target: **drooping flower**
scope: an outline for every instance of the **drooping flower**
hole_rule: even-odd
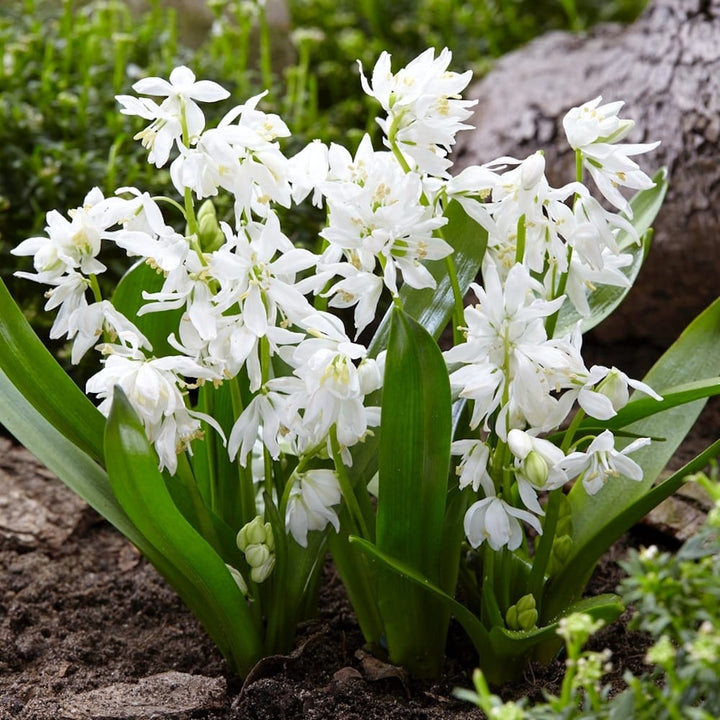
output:
[[[614,367],[596,366],[591,367],[585,383],[578,393],[578,403],[589,416],[602,420],[606,420],[616,415],[618,410],[625,406],[629,399],[629,386],[661,402],[662,397],[657,393],[646,383],[630,378],[623,372]]]
[[[337,505],[341,502],[342,496],[339,483],[335,471],[328,469],[314,469],[294,475],[294,483],[289,496],[286,515],[286,527],[298,544],[307,548],[307,532],[315,530],[322,530],[330,523],[339,532],[339,519],[333,506]]]
[[[33,256],[35,269],[38,274],[17,273],[18,276],[36,281],[50,284],[64,274],[75,270],[85,275],[98,274],[104,272],[106,268],[97,258],[101,248],[101,240],[109,238],[108,228],[117,222],[117,203],[123,202],[117,198],[105,198],[99,188],[93,188],[85,197],[82,206],[68,212],[69,220],[56,210],[47,213],[46,237],[36,237],[25,240],[12,250],[12,254],[19,256]]]
[[[479,439],[467,439],[455,441],[451,444],[451,451],[453,455],[462,455],[461,460],[455,471],[459,477],[458,484],[460,489],[471,486],[476,493],[482,486],[486,496],[494,494],[494,485],[487,468],[490,457],[490,448],[488,444]]]
[[[483,542],[487,541],[492,549],[497,551],[506,546],[510,551],[518,548],[522,542],[523,533],[520,521],[526,522],[535,529],[538,534],[542,534],[542,527],[537,517],[528,511],[516,508],[496,496],[488,496],[472,504],[465,514],[464,521],[464,530],[469,543],[474,548],[479,547]]]
[[[222,435],[222,430],[210,416],[187,409],[182,389],[188,385],[181,376],[202,379],[214,379],[211,372],[186,357],[172,356],[148,360],[138,349],[115,346],[106,346],[104,351],[108,354],[102,369],[88,380],[86,390],[103,400],[97,408],[107,416],[111,408],[113,389],[116,385],[121,387],[144,426],[149,441],[154,445],[159,457],[160,469],[167,468],[172,474],[177,470],[177,454],[189,448],[191,441],[201,435],[200,419],[210,424]]]

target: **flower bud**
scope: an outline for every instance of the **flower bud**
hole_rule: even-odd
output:
[[[198,224],[198,238],[201,249],[205,252],[212,252],[222,246],[225,241],[225,237],[219,225],[216,215],[215,208],[211,200],[206,200],[199,209],[197,218]]]
[[[545,168],[545,159],[542,152],[538,151],[522,162],[520,172],[520,183],[523,190],[530,190],[537,186],[543,176]]]
[[[547,481],[549,472],[546,460],[537,452],[533,450],[527,456],[524,462],[523,467],[524,474],[530,484],[537,488],[543,488]]]
[[[382,387],[383,382],[382,371],[378,363],[374,359],[366,358],[362,360],[357,369],[361,392],[366,395]]]
[[[256,516],[251,522],[246,524],[237,534],[236,542],[239,549],[244,552],[249,545],[256,545],[269,544],[267,539],[268,534],[272,535],[271,527],[269,523],[263,523],[261,516]],[[274,548],[274,544],[270,549]]]
[[[509,629],[529,631],[536,627],[538,616],[535,599],[532,594],[527,594],[519,599],[516,604],[511,606],[506,613],[506,624]]]
[[[270,551],[266,545],[258,544],[252,544],[247,547],[245,551],[245,557],[249,565],[253,568],[258,568],[267,563],[271,555]]]
[[[236,583],[244,596],[248,597],[248,588],[246,583],[241,573],[237,569],[227,564],[225,565],[233,579]]]

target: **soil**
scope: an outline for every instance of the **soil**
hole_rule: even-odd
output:
[[[224,662],[204,631],[157,572],[112,527],[79,500],[22,448],[0,437],[0,720],[59,720],[65,718],[156,718],[222,720],[281,719],[361,719],[466,720],[483,717],[479,710],[452,697],[454,687],[470,687],[476,657],[458,628],[452,627],[445,673],[441,681],[417,681],[367,655],[348,600],[329,560],[326,564],[318,618],[299,627],[296,649],[287,656],[267,658],[258,664],[244,684],[227,674]],[[656,542],[667,547],[678,547],[667,524],[636,527],[613,547],[599,565],[591,585],[592,594],[615,590],[622,574],[616,562],[631,548]],[[627,629],[628,612],[619,622],[603,630],[592,641],[594,649],[612,648],[615,669],[609,679],[620,691],[623,671],[642,672],[647,638]],[[525,696],[541,700],[543,691],[557,690],[564,666],[560,658],[547,667],[531,667],[520,682],[504,687],[500,693],[507,699]],[[712,403],[678,459],[719,436],[720,409]]]

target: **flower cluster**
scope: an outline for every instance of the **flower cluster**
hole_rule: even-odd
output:
[[[178,457],[209,426],[227,442],[228,455],[253,473],[256,459],[264,465],[265,482],[293,538],[305,547],[308,532],[339,524],[336,508],[342,500],[337,464],[352,465],[351,449],[381,424],[373,395],[383,384],[384,353],[373,355],[357,338],[374,322],[383,293],[398,302],[401,288],[434,289],[433,261],[452,262],[453,245],[443,238],[448,203],[456,200],[488,233],[481,283],[471,285],[477,302],[464,310],[464,342],[445,352],[453,392],[469,405],[471,437],[456,438],[459,484],[481,494],[464,517],[469,544],[517,548],[523,540],[521,521],[542,532],[540,495],[578,477],[591,495],[617,475],[639,480],[642,470],[628,455],[649,441],[641,439],[618,451],[611,432],[555,444],[546,436],[562,426],[574,408],[600,420],[612,417],[629,399],[628,385],[657,398],[653,390],[613,368],[584,366],[579,327],[558,337],[554,332],[557,315],[567,298],[581,315],[590,313],[588,295],[597,284],[628,286],[629,245],[638,240],[620,187],[647,188],[651,182],[628,157],[655,146],[620,144],[632,123],[616,118],[620,103],[599,106],[599,99],[570,111],[564,121],[569,140],[605,198],[626,216],[606,210],[578,178],[560,189],[549,186],[541,152],[522,160],[503,158],[450,177],[448,155],[474,104],[459,97],[471,76],[448,71],[451,53],[427,51],[395,75],[390,70],[391,57],[384,52],[362,86],[383,108],[384,149],[376,150],[366,135],[355,151],[315,141],[288,159],[278,141],[290,132],[280,117],[260,111],[261,94],[236,107],[209,129],[200,104],[223,100],[229,93],[212,81],[197,81],[189,68],[176,68],[168,81],[148,77],[133,86],[142,97],[118,96],[123,112],[150,122],[136,137],[149,150],[148,161],[168,170],[181,202],[124,187],[108,199],[96,188],[68,218],[53,210],[47,217],[47,235],[22,242],[13,252],[33,256],[35,272],[22,274],[49,287],[46,309],[58,311],[51,335],[73,340],[73,363],[94,345],[103,354],[103,368],[88,381],[87,390],[101,399],[100,410],[108,414],[113,386],[121,386],[142,421],[162,467],[175,473]],[[107,269],[98,258],[103,244],[113,244],[157,271],[157,285],[146,289],[137,320],[130,319],[101,295],[96,276]],[[283,232],[276,209],[307,199],[328,211],[319,253],[295,246]],[[274,565],[272,537],[260,518],[239,541],[257,583],[268,577]],[[191,404],[196,389],[205,383],[232,385],[234,422],[224,426]],[[158,355],[139,326],[149,313],[176,313],[180,320],[163,339],[175,354]],[[294,458],[285,488],[267,480],[274,463]],[[209,199],[223,192],[232,196],[232,214],[220,222]],[[354,309],[343,321],[326,309]],[[239,377],[246,379],[246,392],[237,390]]]

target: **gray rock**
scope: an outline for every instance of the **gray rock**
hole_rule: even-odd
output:
[[[53,717],[58,719],[73,718],[80,720],[121,720],[129,718],[140,720],[180,718],[199,711],[210,711],[222,706],[226,690],[226,684],[224,678],[212,678],[171,671],[140,679],[137,683],[119,683],[89,691],[59,698],[55,701],[32,701],[25,707],[26,717]]]

